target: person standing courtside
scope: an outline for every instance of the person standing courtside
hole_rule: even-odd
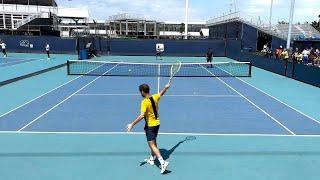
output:
[[[48,58],[49,61],[50,59],[50,45],[47,43],[46,42],[45,48]]]
[[[4,41],[1,41],[0,47],[1,46],[4,57],[7,57],[6,48],[7,45],[6,45]]]
[[[214,67],[212,65],[213,53],[211,49],[212,48],[209,48],[206,55],[207,59],[207,63],[211,65],[208,66],[211,68]]]
[[[162,49],[160,46],[161,45],[157,45],[156,50],[156,59],[158,60],[159,57],[160,59],[161,61],[162,59],[161,55]]]

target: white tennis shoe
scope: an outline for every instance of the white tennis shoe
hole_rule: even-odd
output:
[[[151,158],[143,160],[148,164],[152,166],[155,164],[153,159],[149,159]]]
[[[166,170],[169,164],[169,162],[168,161],[164,161],[164,164],[161,165],[161,174],[165,173]]]

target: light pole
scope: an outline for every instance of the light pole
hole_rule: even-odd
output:
[[[188,39],[188,12],[189,4],[189,0],[186,0],[185,16],[185,35],[184,39]]]
[[[0,21],[3,21],[4,29],[6,29],[5,16],[4,4],[4,0],[2,0],[2,9],[3,13],[2,11],[3,15],[3,19]]]
[[[286,48],[288,49],[290,48],[291,40],[292,27],[293,21],[294,12],[295,4],[295,0],[291,0],[290,16],[289,21],[289,28],[288,33],[287,44]]]
[[[272,25],[272,20],[273,6],[273,0],[271,0],[270,10],[269,21],[269,27],[271,31]]]

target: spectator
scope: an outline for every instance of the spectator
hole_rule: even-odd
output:
[[[278,47],[275,52],[276,59],[280,59],[281,55],[283,51],[283,47],[281,45],[279,49]]]
[[[280,58],[286,61],[288,61],[289,57],[289,53],[288,53],[287,49],[284,49],[280,56],[282,57]]]
[[[320,57],[320,50],[318,49],[317,48],[315,52],[317,57]]]
[[[273,53],[272,49],[269,49],[267,53],[268,58],[272,58],[273,57]]]
[[[268,56],[269,52],[269,49],[268,44],[266,44],[263,46],[263,50],[261,52],[265,54],[265,56]]]
[[[302,62],[303,64],[307,64],[309,60],[310,51],[305,48],[302,53],[303,57]]]
[[[316,55],[315,64],[316,66],[320,67],[320,50],[318,49],[316,49],[315,54]]]
[[[297,57],[297,62],[300,64],[302,64],[303,57],[302,53],[298,52]]]
[[[292,58],[294,63],[302,64],[301,63],[301,62],[303,58],[303,57],[298,48],[296,48],[293,54],[293,57]]]
[[[269,50],[268,43],[266,43],[263,47],[263,49],[267,52]]]
[[[309,58],[309,64],[315,65],[315,62],[317,58],[316,51],[312,48],[311,47]]]
[[[97,54],[94,47],[93,43],[90,41],[86,44],[85,48],[89,51],[88,52],[89,58],[92,58],[97,56]]]
[[[291,56],[294,63],[297,63],[298,61],[299,50],[297,47],[294,52],[293,52]]]

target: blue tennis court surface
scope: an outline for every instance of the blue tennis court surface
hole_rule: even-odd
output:
[[[10,53],[8,57],[4,58],[0,58],[0,74],[1,72],[0,81],[0,85],[4,82],[13,80],[13,79],[21,77],[47,69],[59,66],[61,66],[66,63],[67,60],[71,58],[71,59],[76,57],[76,55],[67,55],[57,54],[53,55],[51,59],[49,60],[48,60],[46,55],[42,54],[38,54],[16,53]]]
[[[320,173],[314,168],[320,165],[319,139],[313,139],[320,135],[320,122],[247,83],[243,79],[226,77],[176,77],[168,92],[160,101],[161,134],[159,138],[159,145],[165,159],[171,162],[167,176],[171,179],[301,179],[307,176],[311,179],[318,179]],[[148,151],[143,133],[144,123],[139,124],[130,135],[124,132],[125,126],[136,117],[139,112],[141,97],[138,93],[138,86],[143,83],[150,84],[153,93],[157,93],[169,79],[165,77],[130,77],[74,76],[73,79],[45,94],[0,116],[1,141],[8,145],[0,149],[0,172],[7,179],[15,179],[22,176],[26,179],[91,179],[147,179],[151,177],[158,179],[162,178],[158,168],[139,163],[148,156]],[[184,142],[185,136],[196,136],[196,140],[189,142]]]
[[[43,60],[45,59],[31,59],[21,58],[11,57],[8,57],[4,58],[0,58],[0,67],[14,66],[15,65],[29,62]]]

